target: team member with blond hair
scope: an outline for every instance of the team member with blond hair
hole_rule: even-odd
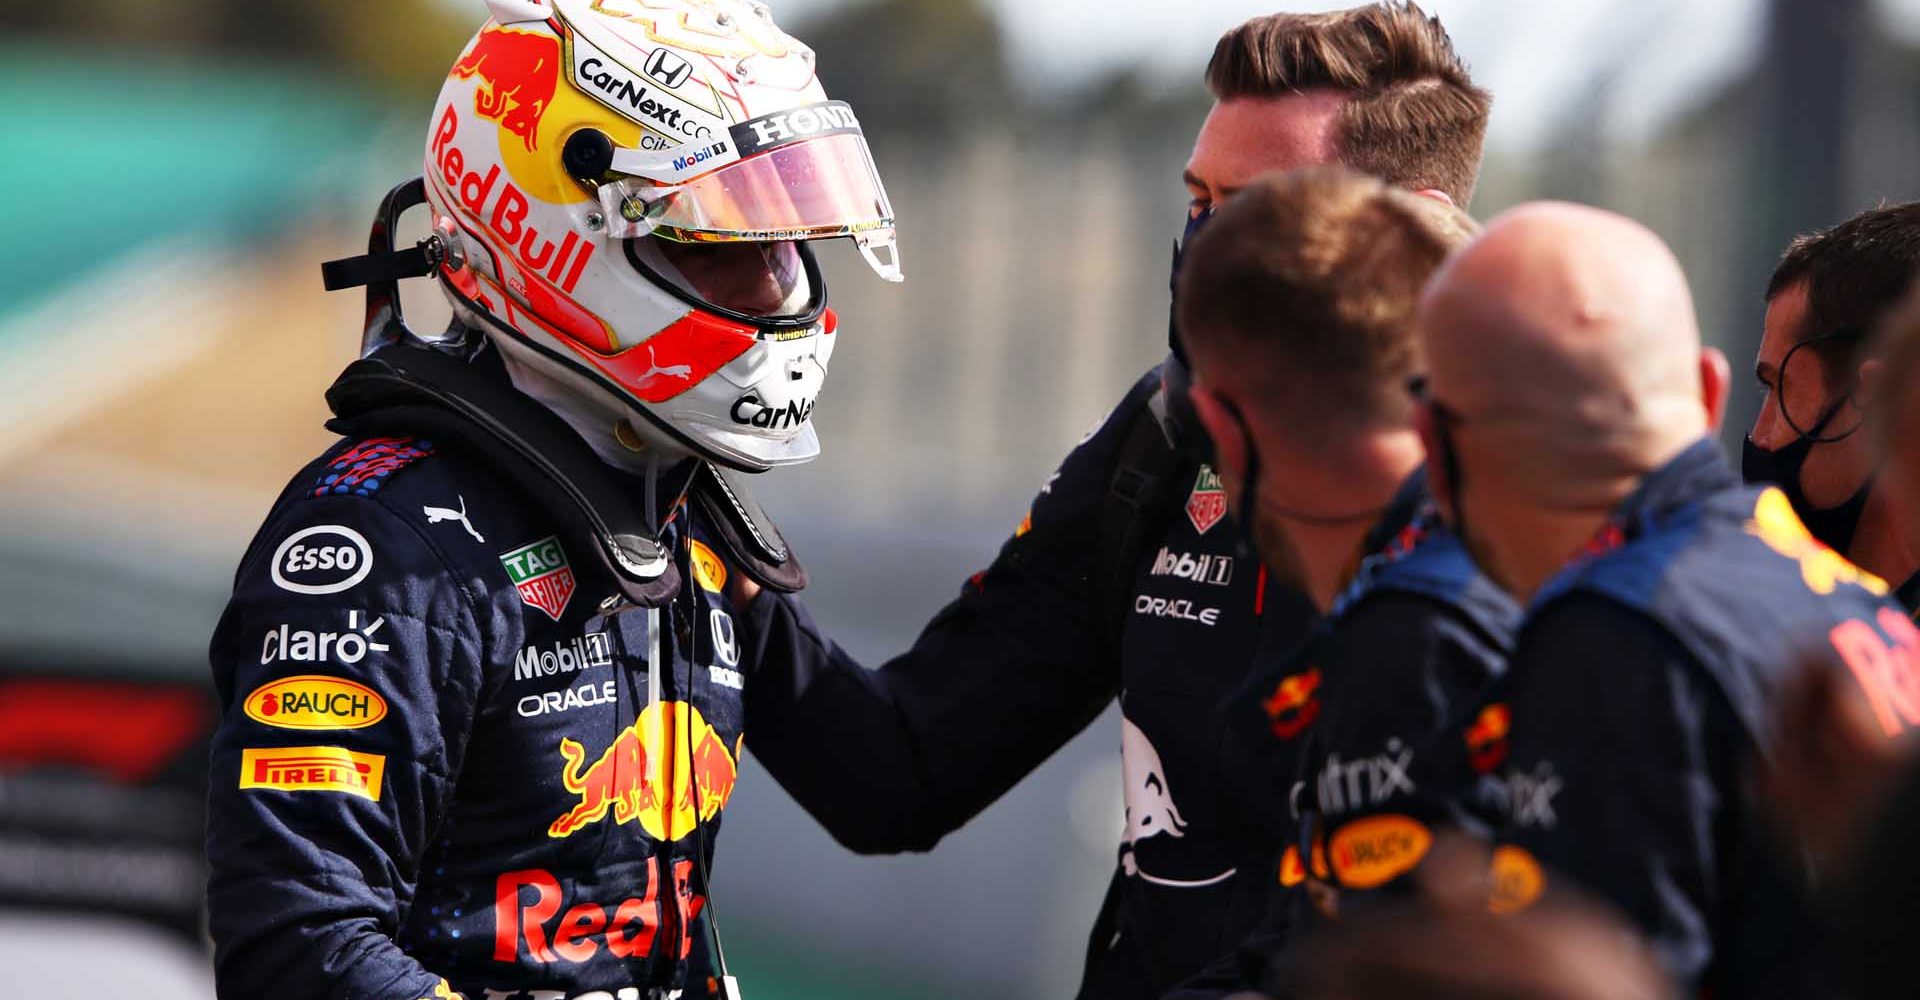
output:
[[[1355,918],[1368,894],[1386,890],[1420,863],[1437,830],[1463,830],[1485,838],[1496,809],[1461,735],[1504,664],[1518,610],[1435,521],[1406,383],[1424,370],[1411,322],[1425,281],[1477,228],[1459,209],[1338,168],[1313,168],[1264,178],[1231,198],[1194,242],[1180,276],[1178,329],[1194,363],[1193,403],[1212,440],[1229,497],[1275,575],[1306,593],[1324,617],[1306,644],[1260,675],[1230,703],[1229,754],[1241,768],[1256,768],[1260,781],[1244,786],[1248,811],[1285,851],[1275,877],[1286,890],[1263,931],[1178,995],[1196,998],[1255,984],[1287,992],[1292,942],[1314,918],[1297,887],[1308,881],[1319,912]]]

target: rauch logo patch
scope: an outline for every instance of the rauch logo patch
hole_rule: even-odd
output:
[[[576,588],[575,577],[557,537],[551,536],[501,555],[500,560],[517,589],[524,603],[540,609],[555,621],[559,620]]]
[[[301,675],[273,681],[254,690],[244,702],[244,712],[257,722],[277,728],[301,730],[365,729],[385,719],[389,708],[383,698],[371,689],[353,681],[321,675]]]
[[[1367,817],[1345,825],[1332,836],[1329,849],[1334,871],[1342,884],[1357,889],[1372,889],[1384,884],[1415,867],[1431,846],[1432,836],[1425,826],[1404,815],[1388,814]]]

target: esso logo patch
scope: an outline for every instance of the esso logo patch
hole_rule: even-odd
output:
[[[361,534],[344,526],[322,525],[303,529],[284,540],[275,552],[270,575],[276,586],[293,593],[320,595],[343,592],[363,581],[371,572],[373,557],[369,543]]]

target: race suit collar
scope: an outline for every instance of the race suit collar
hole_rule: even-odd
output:
[[[1671,512],[1695,503],[1713,494],[1739,487],[1742,481],[1713,440],[1702,438],[1679,453],[1662,466],[1646,476],[1636,490],[1617,506],[1611,521],[1628,537],[1636,536]]]

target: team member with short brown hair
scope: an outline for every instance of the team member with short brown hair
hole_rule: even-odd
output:
[[[1481,772],[1465,740],[1488,687],[1503,670],[1518,610],[1432,517],[1407,383],[1424,370],[1412,320],[1427,279],[1477,228],[1455,208],[1337,168],[1316,168],[1264,178],[1234,197],[1193,244],[1178,287],[1179,327],[1196,366],[1192,400],[1215,445],[1223,481],[1267,564],[1282,579],[1304,590],[1325,616],[1308,643],[1260,676],[1229,704],[1230,748],[1242,767],[1293,763],[1293,771],[1264,770],[1253,814],[1265,819],[1275,843],[1298,839],[1281,860],[1278,881],[1290,889],[1308,880],[1321,913],[1355,914],[1415,868],[1442,827],[1488,837],[1497,805],[1474,799]],[[1297,984],[1286,954],[1314,917],[1303,896],[1289,892],[1262,933],[1179,995],[1186,1000],[1253,985],[1287,996]]]
[[[1276,14],[1249,20],[1221,37],[1205,76],[1209,90],[1222,105],[1245,99],[1282,99],[1318,90],[1334,95],[1331,135],[1339,152],[1338,163],[1409,189],[1441,191],[1458,206],[1469,204],[1476,184],[1492,95],[1476,85],[1439,22],[1413,4],[1382,3],[1319,14]]]
[[[1099,429],[1067,457],[996,560],[929,624],[911,651],[870,672],[835,646],[798,657],[761,656],[748,691],[756,757],[846,845],[866,853],[925,850],[986,807],[1119,698],[1128,824],[1106,902],[1091,935],[1083,998],[1158,997],[1241,940],[1266,900],[1272,869],[1250,855],[1226,793],[1212,710],[1261,660],[1290,650],[1310,627],[1312,606],[1244,556],[1217,478],[1200,457],[1175,453],[1168,433],[1194,441],[1200,430],[1178,419],[1180,391],[1164,392],[1159,368],[1141,378]],[[1216,98],[1185,170],[1193,220],[1266,171],[1356,161],[1399,187],[1441,189],[1458,203],[1470,195],[1490,98],[1470,82],[1441,25],[1411,3],[1375,3],[1335,15],[1278,15],[1257,19],[1223,38],[1207,78]],[[804,633],[805,609],[790,597],[768,593],[750,607],[746,626]],[[822,740],[816,725],[787,723],[795,699],[836,719],[834,738]],[[1412,113],[1442,98],[1454,111]],[[1391,135],[1395,113],[1405,114],[1406,134]],[[1158,416],[1171,410],[1176,431],[1164,431]],[[864,775],[859,789],[847,789],[848,773]]]

